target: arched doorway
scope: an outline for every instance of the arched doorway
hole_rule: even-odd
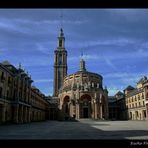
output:
[[[69,105],[70,97],[69,96],[65,96],[63,100],[63,107],[62,107],[64,112],[65,118],[66,121],[69,117]]]
[[[138,111],[135,111],[135,117],[137,121],[139,117]]]
[[[130,114],[129,119],[132,120],[132,112],[130,112]]]
[[[82,95],[80,99],[80,118],[90,118],[91,116],[91,97],[87,94],[83,95]]]

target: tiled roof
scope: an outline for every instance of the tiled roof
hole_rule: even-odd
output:
[[[131,90],[136,89],[130,85],[124,90]]]
[[[119,91],[115,94],[118,95],[122,95],[124,94],[120,91]]]

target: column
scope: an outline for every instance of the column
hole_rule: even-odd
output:
[[[93,117],[95,120],[95,103],[93,101]]]
[[[19,101],[19,96],[20,84],[18,83],[20,83],[18,79],[17,83],[17,87],[16,92],[17,90],[16,95],[17,101]]]
[[[102,104],[100,104],[100,119],[102,119]]]
[[[5,118],[5,116],[6,106],[4,105],[2,105],[2,121],[4,124],[5,121],[6,116]]]
[[[24,111],[23,106],[22,104],[20,107],[20,123],[23,123],[24,116],[24,112],[22,111]]]
[[[14,123],[18,123],[19,121],[19,114],[18,113],[19,109],[19,105],[18,104],[14,106],[14,120],[13,118]]]
[[[94,103],[92,101],[90,105],[91,105],[91,118],[94,118]]]
[[[81,118],[79,116],[80,113],[79,108],[79,104],[77,102],[76,107],[76,119],[77,119]]]
[[[28,111],[27,113],[27,107],[25,105],[24,110],[24,116],[25,114],[24,119],[25,124],[27,121],[27,115]]]
[[[107,102],[105,106],[106,110],[105,108],[106,112],[106,116],[105,114],[107,120],[109,117],[109,112],[108,108],[109,110]]]
[[[31,112],[31,108],[29,106],[28,111],[28,122],[31,122],[31,118],[30,120],[31,114],[30,116]]]
[[[95,119],[97,119],[97,103],[95,103]]]
[[[73,115],[72,114],[72,110],[71,107],[72,109],[71,103],[68,104],[69,112],[69,116]]]

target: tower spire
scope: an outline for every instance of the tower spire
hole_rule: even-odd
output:
[[[83,49],[81,49],[81,59],[83,59]]]
[[[60,27],[62,30],[63,26],[63,13],[61,9],[60,18]]]
[[[85,62],[82,58],[80,61],[80,71],[86,71],[85,64]]]
[[[80,66],[80,71],[86,71],[85,64],[85,62],[83,58],[83,50],[81,48],[81,53]]]

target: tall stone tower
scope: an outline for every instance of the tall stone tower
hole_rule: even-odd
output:
[[[54,52],[54,92],[53,96],[57,97],[58,96],[58,92],[61,87],[63,84],[63,80],[64,78],[67,74],[67,52],[65,48],[65,39],[64,34],[62,29],[61,27],[60,32],[58,38],[58,43],[57,48]]]

